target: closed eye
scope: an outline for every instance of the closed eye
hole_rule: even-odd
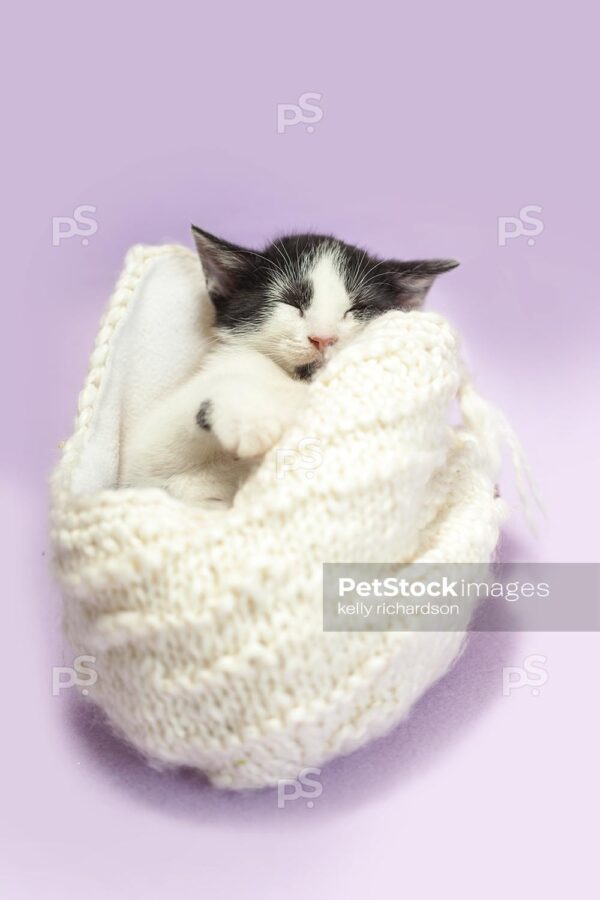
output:
[[[348,308],[344,314],[344,317],[351,313],[358,312],[362,312],[374,309],[375,305],[363,302],[364,303],[357,303]]]
[[[276,299],[277,301],[286,305],[293,306],[299,309],[301,308],[299,300],[292,297],[281,297]]]
[[[309,285],[297,284],[284,289],[279,297],[277,297],[277,302],[296,308],[302,317],[304,314],[304,308],[310,303],[311,293]]]
[[[304,316],[304,311],[298,302],[291,299],[278,298],[277,302],[281,303],[288,306],[292,307],[298,310],[300,316]]]
[[[351,313],[359,320],[365,321],[382,314],[394,308],[392,305],[380,299],[378,300],[374,299],[373,301],[363,300],[354,304],[344,313],[344,317]]]

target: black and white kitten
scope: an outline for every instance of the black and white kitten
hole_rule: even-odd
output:
[[[307,381],[336,353],[349,343],[372,318],[393,310],[411,310],[421,306],[435,277],[459,265],[453,260],[402,261],[378,258],[330,236],[302,234],[278,238],[260,252],[240,247],[194,227],[192,231],[206,279],[208,293],[215,310],[214,343],[200,364],[198,373],[150,412],[126,449],[122,482],[127,485],[164,487],[182,500],[209,505],[229,503],[253,461],[274,445],[306,401]]]

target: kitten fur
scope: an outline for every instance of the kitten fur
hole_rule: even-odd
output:
[[[329,235],[296,234],[276,239],[259,252],[238,246],[193,226],[192,231],[216,317],[211,347],[194,376],[151,410],[126,442],[121,483],[125,486],[160,486],[184,501],[217,508],[229,505],[252,466],[279,438],[306,401],[307,382],[341,349],[354,339],[370,320],[391,310],[419,309],[436,277],[458,265],[457,261],[442,259],[408,261],[381,259]]]

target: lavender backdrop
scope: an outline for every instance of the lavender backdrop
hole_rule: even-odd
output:
[[[5,261],[2,338],[4,614],[2,648],[2,898],[35,898],[278,897],[440,896],[450,889],[467,897],[592,896],[598,797],[596,695],[598,635],[476,635],[452,674],[425,697],[410,720],[384,741],[322,771],[322,793],[311,808],[302,798],[278,810],[276,794],[219,795],[187,774],[160,776],[140,764],[67,689],[52,697],[52,667],[71,662],[60,638],[58,597],[46,573],[45,479],[59,441],[68,434],[98,319],[129,244],[187,239],[190,221],[235,240],[257,243],[285,228],[325,229],[389,255],[455,255],[464,265],[437,286],[430,301],[460,327],[477,384],[507,411],[527,450],[549,513],[536,543],[515,516],[504,543],[507,559],[597,561],[598,458],[597,121],[597,14],[589,3],[474,3],[349,6],[308,2],[301,5],[259,4],[22,4],[11,15],[2,55],[5,134],[3,246],[10,248]],[[502,667],[525,665],[532,653],[544,657],[541,681],[503,695]],[[58,239],[56,217],[71,217],[80,206],[94,206],[90,231]],[[502,241],[505,217],[521,217],[522,234]]]

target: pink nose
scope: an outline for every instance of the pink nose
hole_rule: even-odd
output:
[[[337,337],[325,337],[309,336],[309,341],[321,352],[325,351],[327,347],[331,346],[337,342]]]

